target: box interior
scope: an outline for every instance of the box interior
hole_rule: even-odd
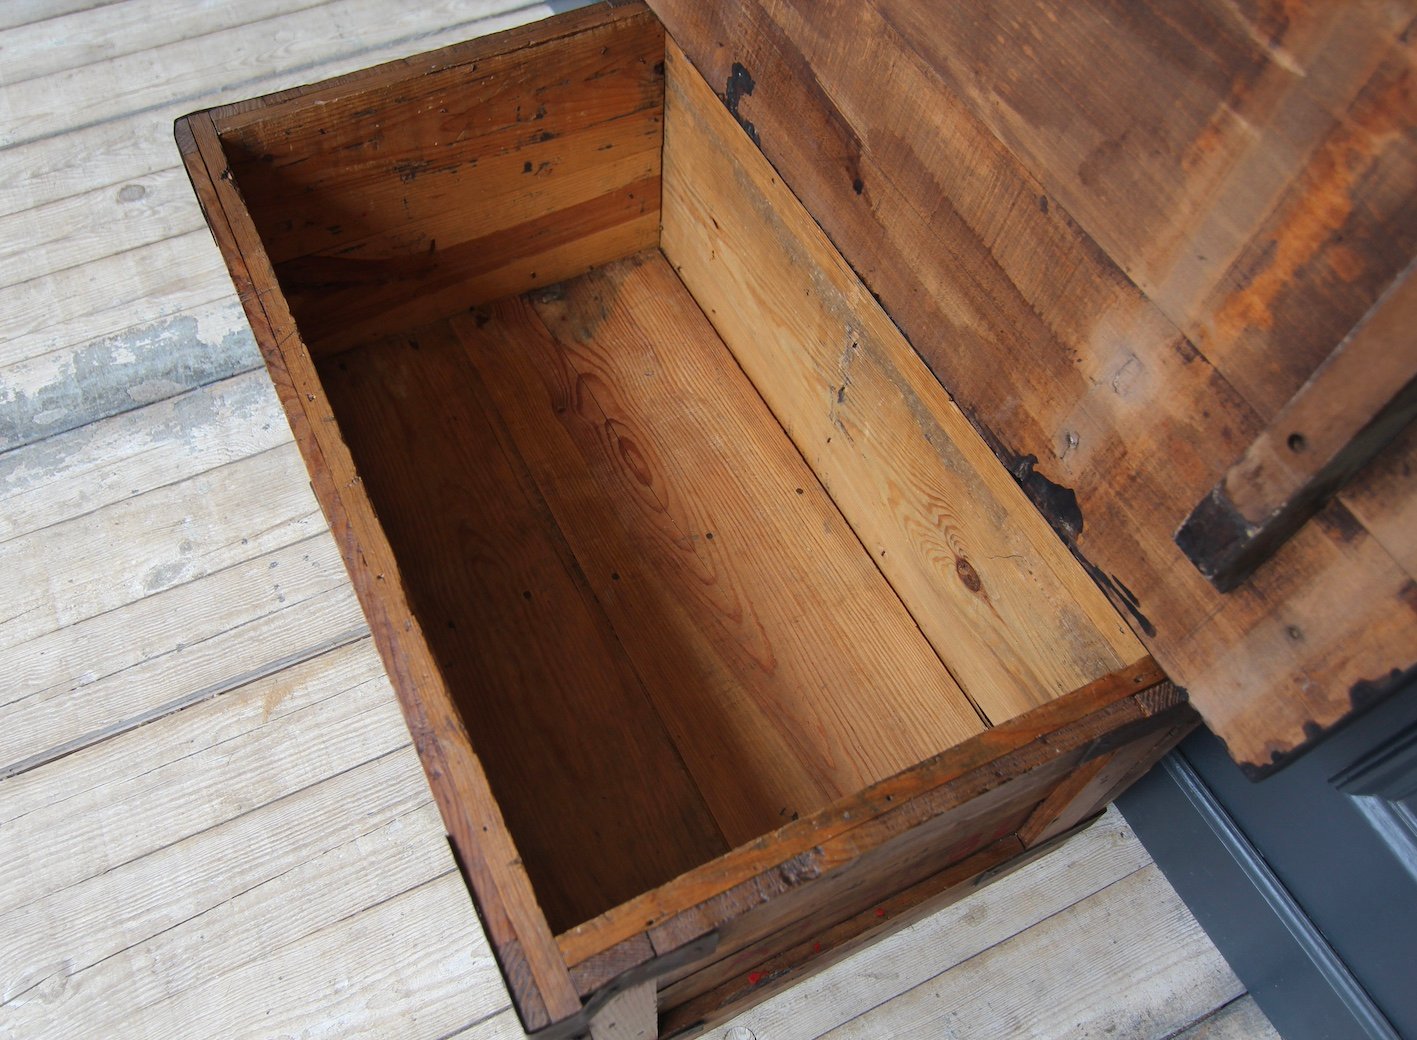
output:
[[[452,691],[552,931],[561,933],[722,854],[1140,657],[1140,648],[724,107],[647,13],[627,13],[505,55],[413,73],[399,67],[314,104],[301,93],[223,128],[220,143],[394,553],[424,634]]]

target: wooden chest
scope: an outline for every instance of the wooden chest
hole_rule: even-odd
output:
[[[1195,717],[1115,610],[756,146],[757,131],[740,109],[756,82],[738,65],[716,95],[644,6],[601,6],[374,70],[181,119],[176,130],[187,168],[246,309],[401,703],[459,860],[526,1027],[552,1035],[646,1035],[656,1007],[663,1035],[703,1028],[982,880],[1087,819],[1184,735]]]

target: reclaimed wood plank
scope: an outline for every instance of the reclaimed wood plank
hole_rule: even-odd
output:
[[[1266,560],[1339,489],[1393,440],[1417,415],[1417,345],[1410,333],[1417,321],[1417,278],[1407,269],[1274,417],[1180,526],[1175,538],[1185,555],[1222,591],[1232,591]]]
[[[649,981],[634,986],[615,995],[591,1021],[590,1030],[591,1040],[654,1040],[658,1037],[655,982]]]
[[[1412,425],[1338,496],[1341,502],[1413,579],[1417,581],[1417,479],[1417,425]]]
[[[306,342],[317,355],[333,353],[378,335],[415,327],[470,306],[560,280],[657,243],[663,95],[663,31],[646,9],[626,6],[610,16],[581,17],[557,32],[489,38],[477,54],[463,47],[436,57],[437,70],[384,83],[378,71],[344,85],[322,85],[292,103],[271,99],[216,116],[224,152]],[[563,75],[548,84],[543,67],[553,60]]]
[[[121,1023],[121,1031],[173,1040],[231,1037],[233,1023],[251,1023],[253,1035],[299,1035],[303,1032],[334,1029],[345,1036],[374,1038],[396,1036],[441,1038],[466,1024],[469,1006],[494,1009],[502,995],[494,988],[493,963],[484,945],[468,942],[467,889],[454,870],[323,930],[311,934],[167,1000],[132,1010]],[[405,951],[399,958],[369,958],[367,951],[381,946]]]
[[[1285,11],[1200,0],[1183,5],[1089,0],[1060,7],[1035,0],[944,8],[906,0],[877,0],[899,41],[939,72],[942,83],[1040,179],[1045,195],[1071,215],[1267,422],[1363,314],[1417,251],[1417,149],[1406,132],[1415,113],[1406,85],[1415,56],[1407,35],[1417,11],[1412,4],[1303,5]]]
[[[102,121],[35,141],[12,153],[15,161],[0,164],[0,214],[8,214],[90,191],[102,184],[116,186],[178,166],[171,148],[171,121],[188,111],[347,72],[462,40],[497,27],[542,17],[550,10],[543,5],[519,6],[509,11],[497,4],[473,9],[470,19],[455,17],[460,10],[467,15],[467,0],[433,0],[400,10],[398,18],[389,18],[387,9],[362,8],[360,17],[342,16],[329,35],[311,41],[307,64],[287,67],[276,54],[251,56],[240,82],[198,78],[193,83],[194,94],[184,97],[166,93],[159,107]],[[203,46],[191,46],[188,60],[200,66],[217,38],[210,35]],[[244,31],[259,37],[258,27]]]
[[[162,240],[58,272],[0,288],[0,331],[5,337],[0,346],[0,366],[8,366],[77,343],[85,343],[128,327],[141,315],[148,321],[168,317],[229,297],[229,287],[223,280],[221,258],[205,231],[194,230],[176,237]]]
[[[1207,1016],[1175,1036],[1174,1040],[1280,1040],[1279,1035],[1251,995],[1246,994]]]
[[[1034,508],[820,230],[671,41],[668,56],[663,250],[861,539],[941,658],[973,701],[995,723],[1141,658],[1143,647]]]
[[[557,938],[565,959],[589,991],[604,983],[598,965],[603,957],[623,967],[624,953],[641,950],[640,960],[663,955],[730,925],[749,932],[756,926],[749,918],[766,908],[764,917],[777,913],[775,900],[819,883],[828,894],[834,887],[833,877],[864,859],[892,871],[889,853],[893,845],[902,851],[900,888],[949,864],[929,858],[952,849],[931,849],[929,840],[912,840],[911,833],[929,823],[947,835],[958,821],[961,857],[1007,834],[1072,766],[1191,716],[1182,696],[1148,659],[985,731],[906,770],[775,831]],[[970,803],[987,795],[1019,819],[995,819],[1001,829],[993,835],[982,834],[990,820],[971,817]],[[786,900],[787,909],[811,911],[810,904]]]
[[[387,20],[387,8],[372,0],[341,0],[271,17],[254,26],[238,26],[12,84],[0,96],[0,147],[9,148],[144,110],[185,102],[191,107],[210,94],[212,83],[220,83],[231,93],[250,94],[253,80],[265,69],[302,70],[329,59],[333,41],[360,53],[358,65],[368,64],[367,47],[359,46],[356,27]],[[418,39],[433,27],[458,26],[463,37],[486,33],[549,11],[542,6],[490,10],[485,0],[438,0],[424,8],[416,30],[401,39],[407,51],[421,49]]]
[[[256,0],[236,6],[207,0],[126,0],[97,16],[88,10],[65,12],[60,4],[48,3],[44,19],[0,29],[0,86],[64,72],[187,39],[198,39],[225,29],[257,23],[276,15],[324,3],[329,0]]]
[[[566,930],[729,849],[595,596],[519,456],[499,427],[492,407],[454,333],[440,323],[332,357],[322,365],[322,380],[366,488],[393,548],[430,644],[464,719],[553,932]]]
[[[664,259],[657,251],[611,265],[539,296],[535,304],[511,300],[453,322],[528,465],[730,844],[735,846],[958,742],[981,727],[978,718]]]
[[[73,12],[88,11],[122,2],[122,0],[11,0],[0,12],[0,29],[9,29],[26,25]]]
[[[288,442],[290,432],[265,374],[254,371],[104,420],[89,420],[76,429],[0,455],[0,542],[65,521]]]
[[[98,261],[115,254],[203,229],[204,224],[188,182],[176,165],[114,185],[98,185],[86,191],[0,217],[0,285],[11,286]]]
[[[362,640],[240,688],[238,697],[219,698],[156,723],[158,732],[183,732],[183,741],[157,743],[145,726],[63,760],[4,780],[0,823],[9,833],[22,826],[27,840],[4,842],[0,863],[28,882],[0,891],[0,912],[25,905],[276,800],[345,769],[407,745],[409,738],[387,696],[388,686],[368,640]],[[214,770],[240,769],[243,780],[214,790],[204,775]],[[305,741],[306,753],[290,755],[291,740]]]
[[[661,1003],[669,1004],[679,990],[697,994],[674,1008],[674,1021],[722,1022],[734,1017],[745,1007],[770,999],[774,993],[798,984],[833,963],[870,944],[885,941],[891,934],[938,912],[968,895],[1006,864],[1025,854],[1017,838],[1010,836],[993,843],[953,865],[897,893],[871,901],[871,905],[835,923],[805,919],[791,926],[788,947],[770,937],[708,966],[703,972],[680,979],[661,991]]]
[[[78,1023],[95,1034],[120,1035],[120,1022],[136,1009],[171,998],[273,950],[339,922],[447,872],[453,867],[436,813],[411,746],[405,746],[191,836],[176,831],[162,848],[7,912],[3,920],[7,942],[0,964],[5,986],[0,1020],[16,1035],[40,1036],[45,1024]],[[497,992],[491,967],[468,980],[475,994]],[[212,790],[237,781],[234,764],[202,780]],[[469,939],[476,939],[475,919],[465,899],[449,907],[464,918]],[[124,806],[109,803],[101,810],[111,822],[121,820]],[[76,830],[77,817],[64,823]]]

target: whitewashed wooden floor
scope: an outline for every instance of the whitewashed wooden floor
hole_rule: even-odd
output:
[[[545,15],[549,5],[475,0],[0,0],[0,1037],[303,1037],[518,1038],[522,1035],[451,857],[411,744],[228,281],[177,161],[170,121],[181,113],[366,66]],[[1275,1035],[1120,819],[1112,814],[1061,851],[734,1022],[760,1040],[864,1037],[1255,1038]]]

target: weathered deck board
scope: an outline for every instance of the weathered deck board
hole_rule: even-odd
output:
[[[980,1040],[1060,1040],[1071,1037],[1108,1034],[1138,1040],[1164,1040],[1205,1012],[1240,995],[1244,989],[1154,865],[1148,865],[1012,938],[982,952],[950,970],[947,976],[933,978],[823,1034],[822,1040],[867,1040],[874,1037],[920,1035],[936,1029]],[[1009,994],[1010,1002],[997,1000],[1000,991]]]
[[[1175,1036],[1173,1040],[1278,1040],[1278,1034],[1266,1018],[1251,995],[1246,994],[1209,1015]]]
[[[227,465],[0,544],[0,564],[9,579],[0,589],[1,648],[98,615],[267,551],[304,539],[322,530],[323,519],[303,479],[303,470],[294,446],[288,443]]]
[[[68,343],[61,330],[53,339],[60,347],[0,369],[0,452],[11,449],[261,367],[260,356],[239,302],[230,294],[166,318],[136,310],[115,317],[136,322],[90,340]]]
[[[458,876],[408,738],[323,524],[305,513],[311,500],[243,318],[177,166],[169,122],[181,112],[347,71],[546,14],[550,5],[517,6],[516,0],[426,0],[397,10],[366,0],[266,0],[235,6],[156,0],[11,0],[0,6],[0,84],[0,124],[29,143],[0,150],[0,552],[8,551],[0,626],[0,763],[25,767],[0,782],[0,1036],[148,1035],[177,1037],[294,1034],[520,1040],[523,1036]],[[1072,845],[873,951],[878,976],[829,974],[764,1006],[815,1007],[802,1040],[841,1025],[845,1005],[822,1001],[823,987],[838,985],[890,1035],[900,1035],[893,997],[942,969],[918,973],[936,936],[991,935],[1025,962],[1049,948],[1037,923],[1086,897],[1105,904],[1109,882],[1146,866],[1145,852],[1111,820]],[[1234,1001],[1192,1027],[1191,1040],[1265,1035],[1252,1003]],[[1130,998],[1126,976],[1098,980],[1114,1007]],[[271,25],[323,30],[272,44]],[[1154,1001],[1191,977],[1178,972],[1145,992]],[[990,996],[1001,1007],[1031,994],[995,989]],[[944,958],[967,966],[979,943]],[[884,977],[909,969],[919,977],[891,986]],[[1211,952],[1191,946],[1193,962],[1211,964]],[[1174,934],[1149,922],[1158,943]]]

